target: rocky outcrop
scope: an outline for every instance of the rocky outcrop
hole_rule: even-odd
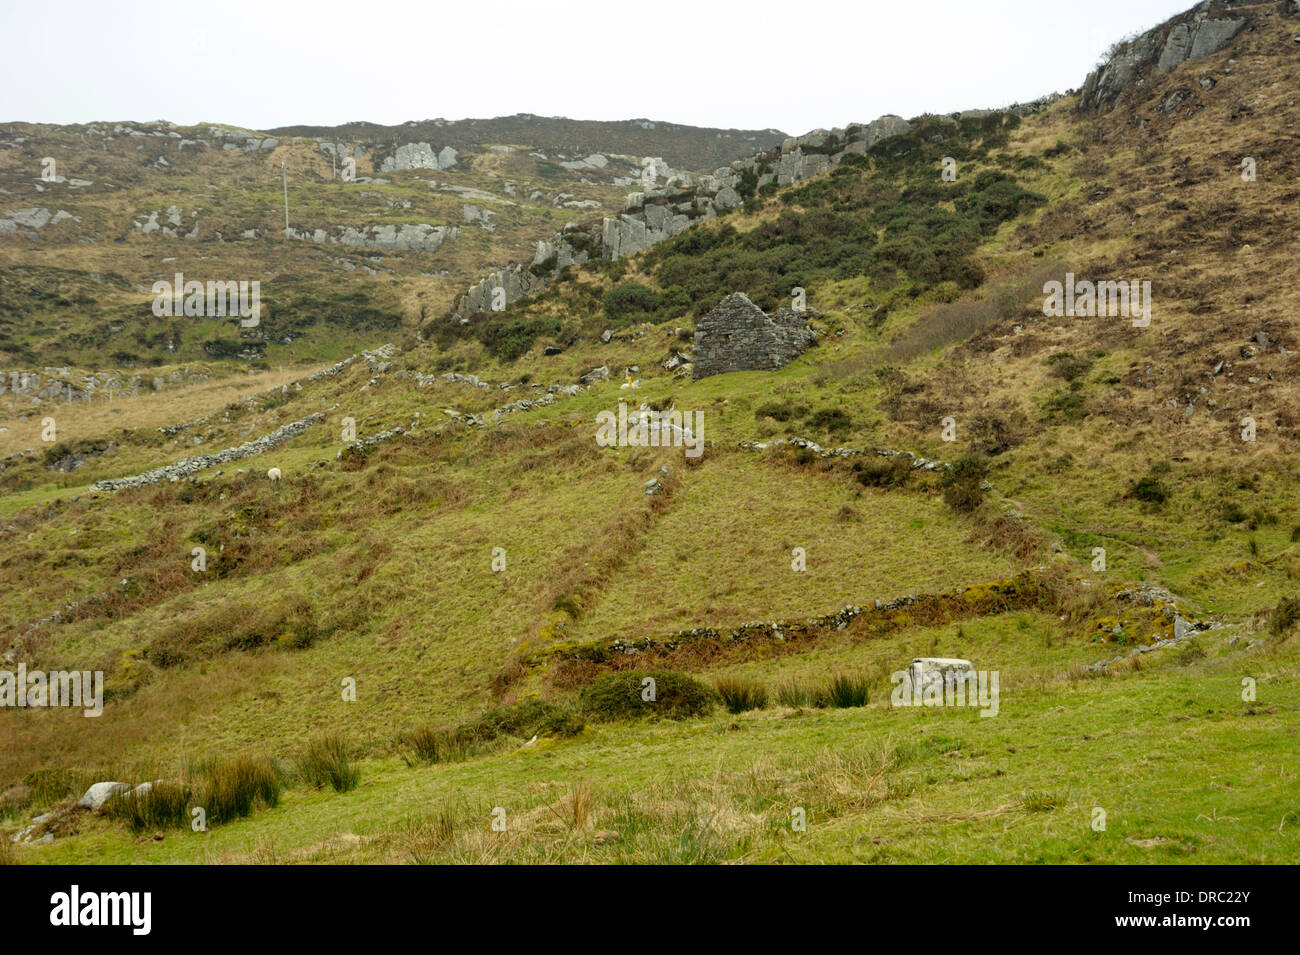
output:
[[[210,380],[207,374],[174,369],[166,377],[158,376],[147,380],[139,376],[124,377],[117,372],[99,372],[78,377],[69,368],[45,368],[43,373],[19,371],[0,371],[0,395],[8,394],[32,399],[37,404],[45,400],[61,400],[73,402],[89,402],[96,394],[107,392],[116,396],[139,394],[142,389],[163,390],[170,385],[192,384]]]
[[[589,224],[586,228],[571,224],[547,241],[539,241],[531,264],[514,263],[485,277],[459,299],[453,313],[456,318],[466,319],[473,314],[499,310],[520,299],[541,290],[564,267],[586,263],[600,246],[599,224]]]
[[[448,146],[439,151],[426,142],[405,144],[396,147],[393,155],[384,159],[380,167],[380,172],[388,172],[421,169],[445,170],[456,165],[458,154],[457,150]]]
[[[817,341],[815,333],[805,325],[803,316],[787,308],[779,309],[775,316],[769,316],[741,292],[731,294],[696,324],[693,352],[693,378],[698,379],[725,372],[752,370],[774,370],[788,363]]]
[[[1170,72],[1183,62],[1193,61],[1223,50],[1248,23],[1249,15],[1224,0],[1206,0],[1194,8],[1119,46],[1107,61],[1088,76],[1080,90],[1078,108],[1084,111],[1098,111],[1112,108],[1125,90],[1140,85],[1146,77]]]
[[[388,251],[414,251],[437,252],[446,241],[457,241],[460,237],[460,228],[453,226],[421,224],[382,225],[360,228],[346,227],[331,234],[320,228],[310,232],[303,230],[291,230],[291,235],[295,238],[320,244],[329,243],[340,244],[355,248]]]
[[[547,279],[530,271],[519,264],[513,264],[507,268],[491,273],[468,291],[460,300],[455,312],[456,317],[464,318],[471,314],[500,310],[506,305],[539,290],[545,286]]]
[[[816,130],[804,136],[787,138],[779,149],[763,152],[696,178],[684,173],[670,176],[663,187],[636,192],[628,196],[625,212],[617,218],[606,218],[602,225],[602,258],[611,259],[634,254],[683,232],[696,222],[706,220],[742,204],[742,191],[750,192],[769,184],[786,186],[835,168],[847,155],[862,154],[882,139],[908,131],[911,125],[899,116],[887,115],[867,124],[854,124],[844,129]]]
[[[113,796],[130,791],[132,787],[127,783],[112,781],[93,783],[78,801],[77,806],[97,812]]]
[[[0,218],[0,236],[16,234],[24,230],[28,238],[36,238],[39,230],[50,224],[56,224],[69,219],[81,220],[62,209],[52,213],[44,208],[22,208],[20,209],[6,210]]]

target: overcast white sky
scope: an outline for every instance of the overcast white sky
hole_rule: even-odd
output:
[[[483,0],[449,3],[438,0],[203,0],[2,0],[0,21],[6,49],[0,60],[0,121],[75,123],[102,120],[218,122],[259,129],[296,124],[329,125],[360,119],[391,125],[411,119],[489,117],[523,112],[598,120],[645,118],[703,126],[780,129],[793,134],[877,117],[1004,105],[1079,86],[1106,46],[1121,36],[1150,27],[1193,5],[1195,0],[732,0]]]

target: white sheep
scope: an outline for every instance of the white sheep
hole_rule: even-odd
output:
[[[274,467],[268,470],[267,475],[270,480],[277,483],[281,480],[282,474],[280,468]]]

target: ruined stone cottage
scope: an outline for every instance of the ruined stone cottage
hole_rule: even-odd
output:
[[[774,316],[767,314],[742,293],[734,292],[697,323],[693,348],[693,378],[698,379],[726,372],[749,370],[775,370],[790,362],[816,341],[816,333],[806,326],[803,315],[788,308],[780,308]]]

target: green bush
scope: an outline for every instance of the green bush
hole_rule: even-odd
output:
[[[453,727],[420,726],[411,731],[402,741],[409,754],[404,757],[409,766],[419,762],[433,763],[463,760],[480,748],[499,739],[509,737],[527,739],[537,736],[572,736],[581,732],[585,725],[582,717],[572,706],[535,699],[530,699],[508,706],[493,709],[474,719]]]
[[[1049,356],[1046,361],[1051,375],[1069,382],[1082,377],[1091,369],[1092,363],[1091,359],[1077,357],[1068,352],[1058,352]]]
[[[695,678],[673,671],[657,670],[653,671],[625,671],[606,674],[598,678],[585,688],[580,695],[580,706],[583,713],[594,720],[607,721],[644,718],[680,719],[708,715],[719,702],[716,692]],[[642,698],[649,690],[645,680],[654,680],[654,700]]]
[[[493,317],[482,321],[477,330],[478,339],[496,359],[506,362],[514,361],[531,348],[536,339],[543,335],[557,336],[563,329],[560,321],[553,318],[513,319],[509,320]]]
[[[1130,492],[1133,497],[1142,502],[1159,505],[1164,503],[1170,497],[1170,492],[1155,477],[1148,475],[1136,482]]]
[[[902,456],[893,457],[871,457],[855,462],[852,468],[857,481],[865,486],[878,487],[904,486],[910,478],[912,471],[911,460]]]
[[[1087,414],[1086,397],[1082,389],[1082,381],[1070,381],[1068,389],[1055,391],[1044,400],[1042,407],[1048,419],[1055,422],[1066,422],[1082,420]]]
[[[508,706],[494,709],[459,727],[459,734],[466,740],[484,742],[503,736],[530,738],[534,736],[572,736],[582,731],[584,724],[581,716],[569,706],[536,699],[530,699]]]
[[[643,320],[659,309],[663,300],[662,293],[642,283],[629,281],[618,284],[605,293],[602,302],[602,309],[609,322],[616,327],[625,326],[637,320]]]
[[[766,707],[768,699],[766,688],[760,682],[736,678],[722,677],[715,682],[715,688],[725,708],[731,713],[736,714]]]
[[[852,417],[840,408],[825,408],[814,413],[807,419],[807,423],[810,427],[832,434],[845,432],[852,427]]]
[[[357,785],[360,775],[360,769],[350,761],[347,747],[341,737],[335,734],[330,734],[311,741],[298,759],[298,771],[303,780],[317,789],[322,789],[327,783],[337,792],[349,791]]]
[[[1222,507],[1219,516],[1221,520],[1229,523],[1238,524],[1246,522],[1249,516],[1239,505],[1234,502],[1230,502]]]
[[[755,418],[770,417],[777,421],[784,422],[788,421],[795,417],[800,416],[800,410],[806,416],[807,409],[796,409],[785,403],[779,402],[767,402],[755,409]]]
[[[1283,598],[1274,609],[1270,617],[1269,626],[1271,635],[1279,637],[1291,629],[1300,618],[1300,596],[1290,598]]]
[[[983,486],[988,470],[986,461],[979,456],[967,454],[959,458],[944,472],[940,482],[945,503],[960,513],[972,513],[982,504],[984,493]]]

